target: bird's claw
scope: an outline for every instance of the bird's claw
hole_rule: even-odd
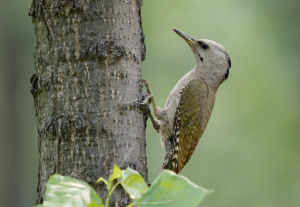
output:
[[[142,102],[137,104],[138,108],[145,114],[149,114],[150,112],[150,108],[148,103],[144,101]]]
[[[152,93],[147,96],[146,97],[143,101],[144,102],[148,104],[149,106],[152,102],[153,98],[154,97]]]
[[[142,79],[138,80],[138,83],[148,84],[148,83],[145,79]]]
[[[138,82],[139,84],[143,84],[145,86],[147,93],[147,95],[142,102],[139,103],[138,106],[145,114],[147,114],[151,113],[149,106],[152,102],[154,97],[150,89],[149,83],[145,80],[144,79],[140,79]]]
[[[149,83],[144,79],[139,79],[141,80],[138,80],[139,85],[140,83],[144,85],[146,87],[147,93],[148,95],[152,95],[152,93],[150,89]]]

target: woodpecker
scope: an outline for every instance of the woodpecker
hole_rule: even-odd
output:
[[[221,45],[211,40],[203,39],[195,39],[184,33],[174,29],[177,34],[187,42],[191,49],[195,57],[196,61],[195,67],[180,79],[169,94],[165,104],[165,108],[163,109],[156,105],[155,99],[150,89],[149,83],[145,80],[140,80],[147,90],[147,96],[142,103],[147,106],[152,104],[155,117],[152,114],[150,110],[146,110],[152,122],[154,129],[160,134],[162,143],[165,149],[165,154],[162,166],[162,169],[169,169],[176,173],[180,172],[190,159],[206,127],[213,108],[216,94],[218,88],[228,77],[231,66],[231,62],[230,57],[226,49]]]

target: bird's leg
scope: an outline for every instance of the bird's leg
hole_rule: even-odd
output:
[[[156,105],[156,100],[155,102],[154,96],[151,90],[150,89],[149,83],[146,80],[142,79],[139,82],[143,83],[145,85],[147,92],[148,95],[147,96],[145,100],[149,101],[148,103],[150,106],[151,102],[154,110],[154,113],[158,120],[164,120],[162,121],[167,122],[167,119],[166,121],[164,110],[160,108],[160,107]]]
[[[158,133],[160,128],[160,124],[159,120],[155,119],[152,114],[150,110],[149,111],[148,115],[152,123],[154,129],[155,129]]]
[[[148,115],[152,123],[154,129],[155,129],[158,133],[160,128],[160,124],[159,120],[155,119],[151,112],[150,107],[149,109],[150,100],[152,96],[147,96],[142,102],[138,104],[138,106],[144,113]]]
[[[150,118],[153,125],[153,128],[158,132],[159,132],[160,126],[160,122],[162,119],[163,110],[159,107],[156,104],[153,93],[151,92],[149,84],[146,80],[142,79],[143,80],[138,81],[144,84],[146,88],[147,92],[147,96],[142,103],[145,104],[149,105],[148,106],[152,103],[152,105],[154,110],[154,114],[157,118],[156,120],[149,109],[149,112],[146,114],[148,114]]]

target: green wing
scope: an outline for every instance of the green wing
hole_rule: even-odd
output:
[[[210,113],[211,109],[209,108],[208,99],[209,91],[208,87],[204,81],[200,79],[193,79],[182,89],[179,104],[175,115],[174,124],[175,129],[174,142],[174,150],[170,165],[173,171],[177,173],[181,171],[182,169],[190,159],[194,151],[197,144],[205,129]]]

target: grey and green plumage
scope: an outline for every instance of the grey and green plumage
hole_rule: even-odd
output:
[[[210,108],[209,97],[210,96],[208,87],[203,80],[199,79],[193,79],[188,82],[186,86],[181,90],[180,95],[179,103],[175,114],[174,123],[174,134],[173,139],[174,151],[171,158],[172,159],[166,158],[163,163],[165,163],[162,168],[170,169],[176,172],[179,172],[189,160],[194,151],[197,144],[206,126],[207,121],[210,115],[210,111],[206,109]],[[193,92],[198,90],[198,93]]]
[[[163,162],[162,168],[173,170],[176,174],[180,172],[190,159],[205,129],[212,111],[214,104],[216,92],[219,86],[228,76],[229,70],[231,63],[229,55],[223,46],[211,40],[196,40],[181,32],[175,30],[190,46],[196,58],[196,64],[195,68],[186,74],[179,80],[170,93],[167,99],[164,110],[157,106],[153,95],[147,81],[143,81],[147,89],[148,95],[147,102],[153,105],[154,112],[156,120],[150,112],[149,115],[154,127],[160,134],[166,151]]]

